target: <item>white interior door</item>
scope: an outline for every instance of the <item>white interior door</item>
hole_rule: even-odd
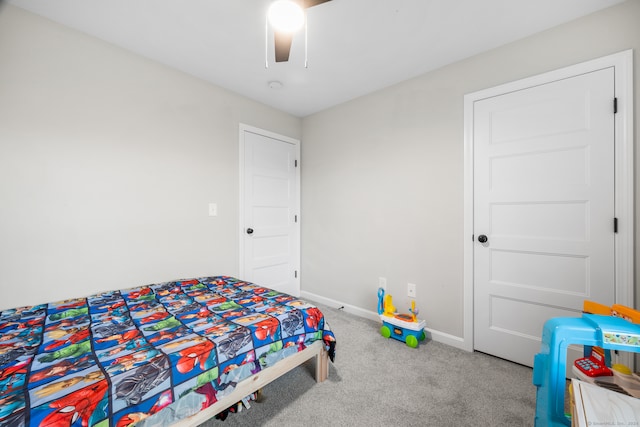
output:
[[[241,249],[241,271],[242,279],[299,297],[299,170],[298,166],[299,144],[296,140],[257,129],[244,126],[240,130],[241,158]]]
[[[614,72],[612,67],[476,101],[473,108],[474,168],[474,349],[531,366],[534,354],[540,351],[540,338],[544,322],[551,317],[579,316],[585,299],[611,305],[615,300],[614,195]]]

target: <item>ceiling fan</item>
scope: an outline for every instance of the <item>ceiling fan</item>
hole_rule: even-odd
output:
[[[332,0],[292,0],[284,1],[280,0],[273,3],[268,14],[270,14],[278,3],[289,3],[289,7],[293,3],[299,6],[299,10],[301,10],[302,14],[299,18],[301,21],[297,28],[290,28],[278,29],[274,23],[270,15],[269,19],[274,27],[274,37],[275,59],[276,62],[285,62],[289,60],[289,58],[292,42],[295,31],[301,27],[305,22],[304,14],[306,9]]]

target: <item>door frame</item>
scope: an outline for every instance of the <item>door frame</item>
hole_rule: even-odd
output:
[[[615,96],[617,100],[617,112],[614,118],[615,180],[615,214],[618,219],[618,231],[615,235],[615,303],[634,307],[634,197],[633,100],[633,51],[629,49],[621,52],[516,81],[471,93],[464,96],[464,230],[463,293],[464,315],[463,328],[464,334],[462,348],[470,352],[474,351],[474,255],[473,227],[474,221],[473,203],[474,191],[473,169],[474,153],[473,128],[474,117],[473,110],[476,101],[535,86],[607,68],[613,67],[615,78]]]
[[[297,164],[295,171],[296,199],[294,205],[294,209],[297,214],[297,221],[294,227],[295,232],[293,249],[295,267],[297,274],[295,280],[298,290],[300,287],[300,280],[301,276],[300,267],[300,234],[301,214],[300,209],[301,199],[300,174],[301,176],[300,151],[300,140],[245,124],[239,122],[239,199],[238,204],[239,208],[238,225],[239,247],[239,278],[242,279],[246,277],[245,272],[245,245],[244,241],[245,233],[244,225],[245,211],[244,201],[245,194],[244,190],[245,186],[245,131],[266,137],[275,139],[292,144],[295,148],[295,153]]]

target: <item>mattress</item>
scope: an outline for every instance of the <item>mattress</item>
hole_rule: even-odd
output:
[[[322,340],[333,361],[336,339],[319,308],[295,297],[231,277],[217,276],[167,282],[52,303],[6,310],[0,312],[0,426],[116,426],[143,425],[151,420],[153,425],[167,424],[208,407],[229,393],[237,383],[288,356],[304,349],[315,341]]]

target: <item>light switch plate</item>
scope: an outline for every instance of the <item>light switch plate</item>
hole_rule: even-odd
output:
[[[209,203],[209,216],[217,216],[217,204],[215,203]]]

